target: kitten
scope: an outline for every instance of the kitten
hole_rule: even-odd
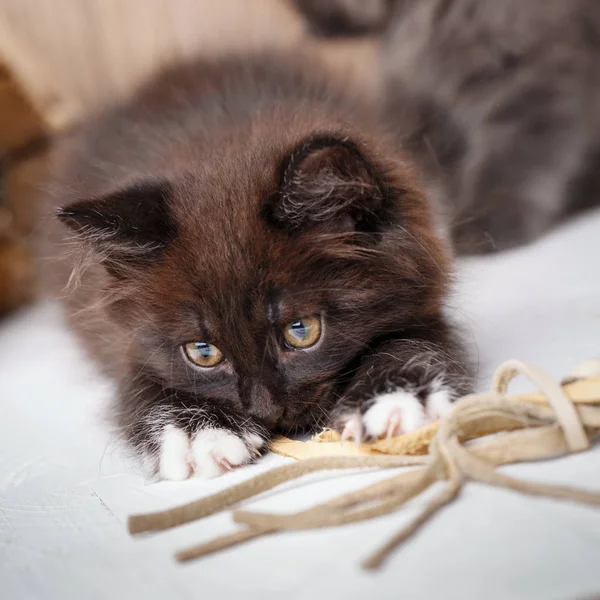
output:
[[[447,211],[456,250],[469,253],[502,250],[533,240],[570,214],[599,203],[600,194],[600,2],[590,0],[375,0],[366,14],[355,0],[296,0],[296,4],[308,16],[314,31],[324,36],[382,31],[381,69],[385,90],[383,115],[404,148],[412,152],[424,173],[433,199]]]
[[[70,321],[94,357],[118,383],[116,419],[123,434],[151,468],[164,479],[181,480],[193,473],[209,478],[258,457],[274,433],[333,426],[355,441],[407,431],[445,414],[452,400],[470,390],[471,379],[461,342],[441,311],[449,287],[449,254],[433,230],[430,211],[420,185],[404,156],[393,149],[358,103],[340,92],[315,63],[285,56],[267,55],[183,66],[162,75],[127,104],[108,111],[62,141],[55,153],[56,191],[45,200],[60,220],[48,224],[51,248],[60,248],[70,229],[82,257],[67,251],[51,268],[56,284],[65,286],[69,272],[77,285],[67,300]]]

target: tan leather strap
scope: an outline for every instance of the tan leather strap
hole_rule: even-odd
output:
[[[140,515],[129,518],[130,533],[164,529],[215,513],[285,482],[319,470],[365,467],[389,467],[421,465],[415,469],[301,511],[290,514],[271,514],[246,510],[234,510],[234,520],[244,526],[241,530],[178,553],[178,560],[185,561],[207,555],[276,531],[338,526],[384,515],[394,511],[438,480],[448,480],[441,492],[427,504],[424,510],[363,563],[364,568],[377,568],[394,549],[427,522],[438,511],[455,499],[466,482],[470,480],[510,489],[517,492],[600,506],[600,493],[520,480],[496,470],[499,465],[558,456],[588,448],[590,443],[587,436],[593,437],[600,432],[600,395],[596,395],[600,382],[588,379],[590,389],[574,384],[571,400],[541,368],[510,360],[496,371],[492,393],[467,396],[456,402],[451,413],[442,420],[436,435],[429,447],[429,456],[322,456],[279,467],[215,495],[190,504],[151,515]],[[518,374],[528,377],[546,397],[549,405],[523,398],[509,398],[504,395],[511,380]],[[504,432],[466,445],[473,432]],[[578,401],[578,393],[586,403],[574,408],[572,400]]]
[[[583,451],[589,448],[589,441],[576,409],[572,402],[565,394],[562,389],[544,370],[537,366],[513,359],[502,363],[495,373],[492,386],[492,391],[503,396],[507,393],[508,385],[516,376],[521,375],[525,376],[543,392],[553,409],[557,420],[563,430],[567,444],[571,452]]]

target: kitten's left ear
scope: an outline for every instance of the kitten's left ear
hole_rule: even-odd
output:
[[[396,191],[387,183],[385,175],[372,161],[368,159],[358,145],[350,139],[328,135],[315,135],[291,152],[282,165],[279,190],[269,198],[264,208],[264,216],[272,225],[291,231],[299,231],[316,227],[331,232],[377,231],[381,224],[390,220],[392,197]]]
[[[175,229],[168,208],[168,201],[170,194],[169,183],[152,181],[139,183],[103,197],[80,200],[58,210],[57,216],[62,222],[73,230],[95,250],[106,255],[106,260],[133,261],[154,256],[175,236]]]

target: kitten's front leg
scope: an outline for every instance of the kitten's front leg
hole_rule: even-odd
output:
[[[207,400],[202,400],[178,390],[166,390],[156,383],[145,384],[139,387],[139,379],[136,383],[137,390],[121,394],[121,407],[119,423],[127,439],[139,453],[145,465],[164,480],[183,480],[193,475],[203,478],[214,478],[234,468],[251,462],[260,456],[269,439],[268,432],[252,419],[242,417],[233,411]]]
[[[442,330],[442,335],[437,331],[432,340],[420,338],[400,339],[384,343],[363,361],[353,381],[342,398],[337,403],[332,415],[333,426],[342,433],[343,439],[353,439],[359,441],[402,434],[419,428],[447,414],[453,401],[471,391],[473,380],[462,350],[447,331]]]

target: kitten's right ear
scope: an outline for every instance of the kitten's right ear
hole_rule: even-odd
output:
[[[138,262],[155,256],[175,235],[175,228],[168,210],[168,202],[170,195],[170,185],[165,181],[139,183],[103,197],[79,200],[58,210],[57,216],[63,223],[76,232],[83,242],[89,244],[94,250],[106,255],[106,260],[117,260],[123,262]]]
[[[370,159],[357,143],[348,138],[326,133],[317,133],[298,145],[285,158],[280,167],[280,180],[278,188],[266,201],[263,207],[263,217],[270,225],[293,233],[315,228],[331,233],[345,233],[352,232],[375,233],[398,218],[393,209],[397,195],[401,193],[389,180],[386,168]]]

